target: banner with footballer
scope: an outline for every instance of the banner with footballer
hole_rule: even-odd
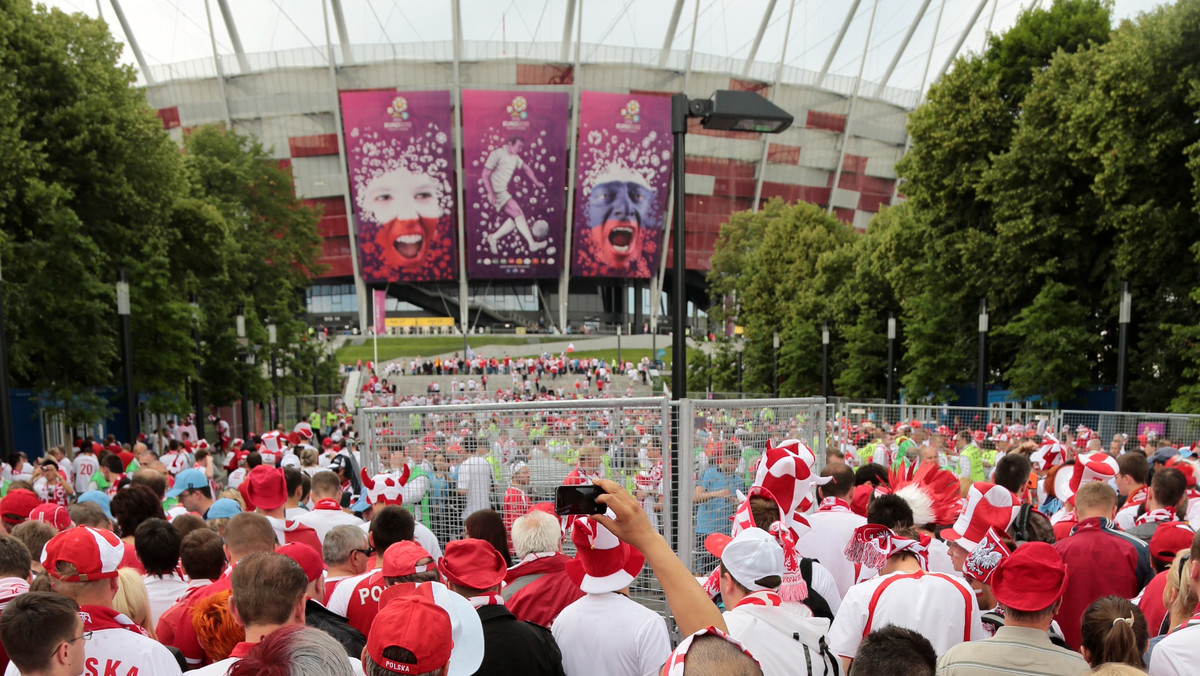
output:
[[[494,279],[511,277],[538,278],[558,278],[562,268],[567,144],[569,116],[569,95],[565,92],[538,92],[465,90],[463,96],[464,193],[466,222],[467,270],[471,278]]]
[[[366,282],[444,281],[456,278],[454,176],[450,91],[395,92],[389,91],[340,91],[340,96],[361,274]]]
[[[580,109],[572,264],[571,271],[574,276],[591,277],[649,278],[656,269],[661,250],[671,168],[670,97],[604,93],[583,91]]]

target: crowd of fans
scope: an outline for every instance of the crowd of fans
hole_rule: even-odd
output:
[[[5,674],[198,675],[590,674],[967,674],[1200,673],[1200,543],[1190,523],[1200,506],[1194,451],[1151,436],[1099,445],[1089,429],[945,428],[913,421],[895,425],[832,421],[824,459],[802,442],[807,421],[750,409],[701,422],[686,481],[695,536],[664,520],[665,472],[655,411],[413,414],[372,418],[382,473],[363,471],[351,415],[321,416],[248,438],[194,443],[186,419],[159,433],[154,445],[85,438],[34,459],[15,453],[4,466],[0,518],[0,644]],[[598,484],[604,515],[561,518],[548,500],[559,485]],[[631,588],[660,588],[675,624]],[[696,556],[683,562],[662,533],[688,541]]]

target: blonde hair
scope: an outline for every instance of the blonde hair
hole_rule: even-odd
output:
[[[1095,676],[1145,676],[1145,671],[1129,665],[1121,663],[1107,663],[1097,666],[1091,673]]]
[[[128,617],[147,631],[151,638],[157,638],[150,619],[150,607],[148,593],[140,573],[135,569],[126,567],[118,569],[118,589],[113,601],[113,608]]]
[[[1200,599],[1192,587],[1189,571],[1185,567],[1189,565],[1184,555],[1191,553],[1189,549],[1178,550],[1174,560],[1167,572],[1166,584],[1163,591],[1163,603],[1167,610],[1169,618],[1169,630],[1190,619]]]
[[[228,488],[220,493],[220,498],[228,498],[236,501],[243,512],[247,511],[245,502],[241,494],[237,489]]]

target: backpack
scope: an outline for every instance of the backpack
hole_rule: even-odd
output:
[[[821,617],[833,621],[834,615],[827,601],[817,592],[813,590],[811,582],[812,578],[812,564],[817,559],[806,558],[802,558],[800,565],[801,574],[808,589],[808,593],[807,597],[803,602],[812,612],[815,617]]]

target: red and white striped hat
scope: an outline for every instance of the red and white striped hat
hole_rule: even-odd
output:
[[[1115,477],[1119,470],[1117,462],[1113,457],[1104,452],[1081,453],[1076,457],[1074,465],[1065,466],[1060,469],[1055,478],[1054,484],[1055,494],[1059,500],[1074,505],[1076,492],[1082,484],[1097,481],[1108,481]]]
[[[814,502],[810,493],[814,485],[823,485],[831,481],[833,477],[819,477],[812,471],[817,458],[808,446],[798,439],[787,439],[774,446],[768,439],[766,451],[759,462],[754,483],[748,491],[749,496],[761,495],[775,501],[784,514],[786,526],[791,526],[790,521],[793,515],[802,514],[812,508]]]
[[[277,453],[281,451],[283,438],[280,432],[276,430],[272,430],[262,434],[260,438],[265,450],[272,453]]]
[[[574,521],[571,538],[577,550],[575,557],[565,565],[568,576],[585,592],[593,594],[618,591],[630,585],[644,566],[644,557],[638,550],[621,541],[600,523],[586,518],[579,518]],[[615,516],[610,512],[609,517]]]
[[[976,482],[970,487],[966,507],[952,527],[941,530],[941,537],[960,546],[970,552],[983,540],[990,527],[1004,532],[1013,521],[1020,507],[1014,495],[1004,487],[987,482]]]

